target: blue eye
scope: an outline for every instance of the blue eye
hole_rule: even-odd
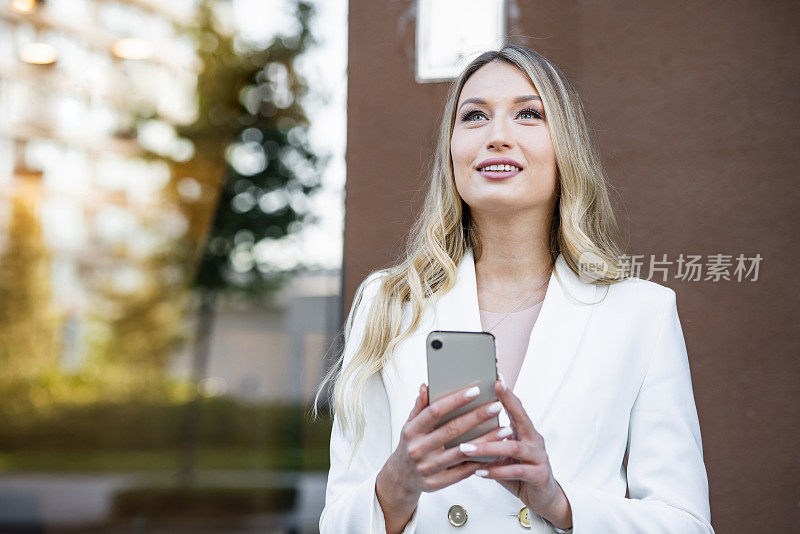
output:
[[[536,119],[541,119],[543,118],[541,114],[537,111],[532,109],[524,109],[519,112],[518,116],[527,115],[529,115],[529,117],[523,117],[521,118]]]
[[[465,121],[470,121],[477,122],[473,120],[475,117],[482,116],[485,118],[485,116],[482,111],[474,110],[469,110],[461,116],[461,120],[467,122]]]
[[[478,122],[471,119],[480,115],[485,116],[482,111],[478,111],[477,109],[473,109],[468,111],[461,116],[461,120],[464,122]],[[529,115],[533,115],[532,119],[543,119],[542,114],[534,109],[522,109],[517,115],[518,117],[525,114]]]

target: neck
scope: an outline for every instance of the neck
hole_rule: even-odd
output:
[[[551,213],[530,212],[511,216],[493,217],[477,214],[474,218],[481,247],[480,257],[475,261],[477,283],[493,293],[519,294],[532,291],[549,279],[553,260],[550,251],[550,229]]]

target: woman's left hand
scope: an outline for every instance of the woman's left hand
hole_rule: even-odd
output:
[[[468,456],[496,456],[501,459],[474,473],[485,478],[494,479],[525,503],[530,511],[539,515],[558,527],[566,529],[572,526],[572,516],[569,502],[562,488],[553,476],[542,435],[538,433],[519,399],[499,381],[495,385],[495,392],[509,416],[513,433],[509,439],[501,441],[478,443],[473,443],[477,448],[469,452],[461,450]]]

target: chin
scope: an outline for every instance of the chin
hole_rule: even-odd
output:
[[[506,214],[534,208],[534,205],[525,204],[520,202],[519,198],[501,196],[494,196],[490,198],[484,198],[467,203],[472,210],[488,214]]]

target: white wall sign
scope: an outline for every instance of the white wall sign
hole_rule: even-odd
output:
[[[472,59],[482,52],[492,49],[500,49],[505,43],[505,0],[418,0],[417,7],[416,50],[416,78],[419,83],[426,82],[446,81],[455,78],[463,67]]]

